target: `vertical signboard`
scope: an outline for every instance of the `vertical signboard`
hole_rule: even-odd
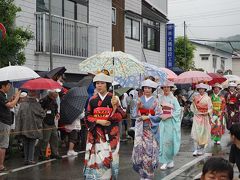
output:
[[[175,59],[174,52],[174,43],[175,25],[173,24],[167,24],[166,31],[167,31],[166,34],[166,66],[167,68],[171,68],[174,67],[174,57]]]

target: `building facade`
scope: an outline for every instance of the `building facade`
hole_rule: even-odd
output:
[[[196,50],[194,52],[194,63],[196,68],[202,68],[205,72],[212,73],[216,73],[219,69],[223,71],[232,70],[233,68],[232,58],[232,54],[226,51],[221,50],[210,46],[195,42],[192,42],[192,43],[196,48]]]
[[[232,68],[233,66],[232,70],[232,74],[236,75],[240,77],[240,52],[237,52],[233,55],[232,60]]]
[[[118,50],[124,51],[135,56],[141,61],[145,61],[160,66],[165,66],[165,25],[167,21],[167,0],[89,0],[51,0],[51,26],[49,26],[49,0],[15,0],[16,5],[21,7],[22,11],[18,15],[16,21],[16,26],[22,26],[30,29],[34,34],[34,39],[28,45],[25,50],[26,57],[26,61],[25,65],[37,71],[47,71],[50,67],[50,60],[49,56],[50,46],[50,27],[52,30],[52,41],[53,63],[53,68],[61,66],[66,66],[67,72],[74,73],[81,73],[77,66],[81,61],[94,54],[105,51]]]

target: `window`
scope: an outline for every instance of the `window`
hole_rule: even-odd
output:
[[[224,71],[225,69],[225,59],[227,58],[221,57],[221,70]]]
[[[68,18],[85,22],[88,22],[88,0],[51,0],[52,10],[52,14],[54,15],[63,16]],[[49,12],[49,0],[37,0],[37,6],[36,4],[37,12]]]
[[[147,19],[143,19],[143,39],[143,47],[146,49],[157,51],[160,51],[160,24],[154,21],[149,20]]]
[[[75,3],[71,1],[67,0],[65,1],[64,2],[64,17],[66,17],[70,19],[75,19]]]
[[[116,25],[116,8],[113,7],[112,10],[112,24],[115,25]]]
[[[217,65],[217,56],[213,56],[213,68],[216,69]]]
[[[127,17],[125,20],[125,37],[135,40],[141,41],[140,40],[140,21],[133,19]]]
[[[209,58],[209,56],[201,56],[201,60],[208,60]]]

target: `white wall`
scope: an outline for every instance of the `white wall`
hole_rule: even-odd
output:
[[[90,0],[89,3],[89,20],[90,24],[98,26],[97,43],[98,49],[97,47],[98,52],[106,51],[107,50],[111,50],[112,42],[112,26],[111,22],[112,2],[111,0]],[[19,13],[16,20],[16,25],[19,26],[28,27],[36,36],[36,21],[35,17],[36,7],[36,0],[15,0],[16,5],[22,8],[22,12]],[[39,54],[35,55],[36,47],[36,42],[34,38],[28,45],[25,49],[26,61],[25,65],[35,70],[44,71],[49,70],[50,63],[49,62],[49,55]],[[67,68],[67,72],[74,73],[79,73],[78,64],[83,60],[78,57],[74,57],[57,55],[53,55],[53,67],[65,66]]]
[[[234,75],[236,75],[240,76],[240,57],[238,58],[233,58],[232,63],[232,67],[233,67],[232,71]]]
[[[215,73],[218,69],[221,69],[221,57],[224,57],[228,59],[225,59],[225,70],[231,69],[232,71],[232,63],[231,54],[216,50],[212,50],[212,48],[204,47],[203,46],[194,44],[196,48],[196,49],[194,52],[194,59],[195,67],[198,68],[202,68],[206,71],[204,72],[214,72],[213,63],[213,55],[217,55],[217,64],[215,69]],[[200,54],[210,54],[208,60],[201,60],[201,58]]]
[[[112,50],[112,5],[112,1],[110,0],[90,0],[89,3],[89,23],[94,25],[98,26],[98,38],[97,45],[98,49],[97,50],[98,52],[102,52],[108,50],[108,51]]]
[[[17,14],[16,22],[16,26],[27,27],[34,33],[34,37],[36,33],[36,21],[34,13],[36,12],[36,1],[26,0],[15,0],[15,4],[19,7],[21,7],[22,11],[21,12]],[[35,39],[34,39],[30,41],[28,45],[25,49],[26,61],[25,65],[33,69],[36,69],[35,64],[35,57],[34,55],[35,51],[36,43]]]
[[[143,1],[139,0],[125,0],[125,10],[130,10],[138,14],[142,14],[142,4],[141,2]]]
[[[145,0],[159,11],[165,15],[167,16],[168,10],[168,1],[166,0]]]
[[[145,58],[148,63],[153,64],[160,67],[165,67],[165,54],[166,56],[165,47],[165,35],[166,37],[165,23],[161,23],[160,26],[160,52],[144,49],[144,54],[143,53],[142,44],[142,40],[138,41],[126,38],[125,39],[125,52],[133,55],[139,60],[141,61],[145,61]],[[141,14],[142,14],[142,5],[140,0],[125,0],[125,8],[126,10],[130,10],[136,13]],[[159,3],[156,1],[152,3]],[[156,5],[160,5],[161,3],[160,4],[156,4]]]

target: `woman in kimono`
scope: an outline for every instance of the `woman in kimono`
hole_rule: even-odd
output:
[[[118,99],[107,91],[111,85],[112,81],[111,77],[103,73],[99,73],[94,77],[93,82],[97,92],[90,100],[88,105],[87,112],[87,124],[88,130],[86,148],[84,164],[84,175],[85,179],[90,180],[104,180],[117,179],[118,172],[119,166],[119,148],[120,144],[119,131],[119,123],[126,115],[119,105],[119,99]]]
[[[154,91],[157,87],[159,85],[152,80],[148,79],[142,82],[142,87],[144,94],[139,98],[138,103],[138,115],[136,119],[135,126],[135,136],[133,152],[132,156],[133,164],[133,169],[139,174],[141,179],[154,179],[154,171],[158,165],[159,143],[159,137],[160,107],[158,106],[158,102],[156,98],[152,95]]]
[[[168,168],[173,168],[174,166],[174,157],[178,152],[180,148],[181,138],[181,121],[180,116],[181,112],[181,108],[176,97],[172,94],[171,90],[172,86],[173,88],[175,83],[168,81],[162,86],[163,92],[163,96],[162,94],[159,98],[159,102],[162,108],[163,114],[159,117],[161,118],[160,127],[160,163],[162,163],[161,170],[164,170]]]
[[[196,87],[199,93],[198,95],[194,96],[192,105],[191,106],[191,111],[194,113],[193,122],[191,133],[191,135],[194,141],[194,149],[193,156],[202,155],[205,153],[204,151],[206,147],[209,142],[211,134],[211,127],[210,123],[212,116],[212,104],[211,99],[205,91],[208,89],[208,85],[201,83],[196,86]]]
[[[218,82],[211,87],[213,88],[213,92],[211,96],[210,96],[212,101],[213,109],[213,115],[211,123],[211,135],[212,139],[216,144],[220,145],[221,138],[224,133],[225,128],[224,123],[225,105],[226,105],[224,97],[220,95],[221,86]]]
[[[238,113],[239,109],[237,101],[237,94],[236,90],[237,84],[233,82],[230,82],[228,88],[228,92],[225,97],[226,101],[226,113],[227,129],[229,130],[233,123],[238,123],[239,121]]]

